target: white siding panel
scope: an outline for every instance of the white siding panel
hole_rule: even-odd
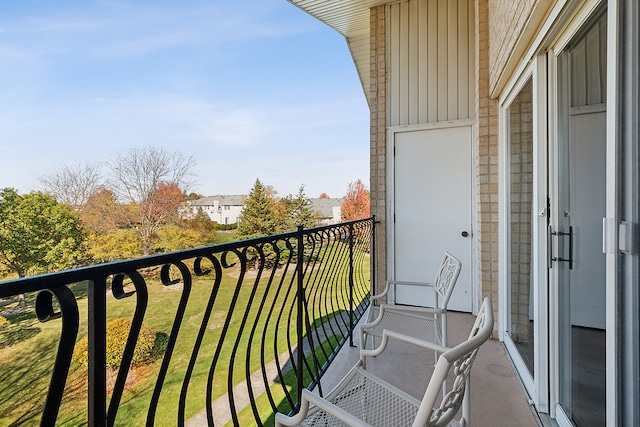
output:
[[[449,48],[448,41],[448,0],[438,0],[437,29],[438,27],[438,54],[437,58],[438,70],[437,78],[438,86],[438,121],[444,121],[448,120],[448,88],[448,52]]]
[[[420,52],[416,44],[416,55],[418,55],[418,88],[418,122],[421,123],[428,123],[429,107],[428,103],[429,99],[429,87],[427,81],[419,78],[419,76],[427,75],[429,71],[428,53],[420,55]],[[428,39],[428,29],[426,25],[419,25],[420,22],[428,22],[428,7],[420,7],[418,10],[418,17],[416,25],[418,28],[418,36],[417,41]],[[428,45],[426,49],[428,50]]]
[[[458,0],[458,29],[459,33],[457,54],[458,58],[458,117],[464,117],[469,115],[469,95],[469,76],[470,72],[469,63],[469,38],[468,15],[468,2],[465,0]]]
[[[387,6],[388,88],[389,125],[393,126],[467,119],[475,117],[475,41],[473,0],[411,0]]]
[[[415,123],[419,122],[419,95],[420,89],[419,70],[420,66],[419,61],[419,21],[418,2],[410,2],[409,4],[408,37],[409,41],[408,46],[408,82],[416,82],[409,92],[408,106],[416,106],[408,109],[408,123]]]
[[[405,24],[400,27],[399,46],[399,53],[400,81],[399,104],[400,108],[399,115],[399,124],[404,125],[409,124],[409,104],[410,96],[406,96],[414,88],[410,83],[410,69],[409,65],[410,55],[409,35],[410,31],[410,19],[405,19]],[[399,3],[400,11],[400,16],[405,17],[409,17],[409,8],[407,2]]]
[[[427,80],[427,84],[429,88],[429,95],[428,106],[429,110],[427,123],[438,121],[438,94],[437,63],[438,40],[437,36],[438,32],[437,19],[438,4],[437,1],[428,1],[428,19],[426,23],[428,30],[428,39],[422,42],[428,45],[426,62],[428,62],[428,74],[425,76],[420,76],[422,80]]]
[[[459,62],[458,47],[458,34],[460,30],[458,26],[458,6],[457,1],[447,1],[448,8],[447,15],[447,44],[448,46],[447,51],[448,55],[447,62],[448,89],[447,92],[447,118],[452,117],[458,117],[458,95],[460,88],[458,78],[458,68]]]
[[[468,89],[468,117],[476,117],[476,94],[475,90],[476,84],[475,67],[476,69],[475,60],[475,13],[474,2],[468,2],[468,21],[467,25],[469,38],[468,49]]]
[[[388,83],[387,98],[390,106],[395,106],[388,109],[390,115],[389,120],[393,123],[400,124],[400,116],[401,90],[400,83],[405,77],[401,75],[402,72],[400,64],[401,59],[400,44],[400,29],[396,27],[394,37],[386,37],[387,49],[386,55],[388,63],[393,64],[393,72],[394,78],[388,79]],[[397,22],[400,18],[400,7],[394,7],[388,12],[387,29],[386,33],[389,34],[391,30],[391,22]]]

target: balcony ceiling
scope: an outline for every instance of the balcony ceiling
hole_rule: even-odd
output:
[[[368,98],[370,64],[369,45],[369,9],[373,7],[396,1],[382,0],[288,0],[288,1],[335,30],[345,37],[355,65],[365,94]]]

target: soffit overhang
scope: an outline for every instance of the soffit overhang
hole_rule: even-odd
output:
[[[370,66],[370,14],[369,10],[374,7],[398,1],[380,0],[287,0],[291,3],[327,25],[345,37],[349,49],[360,79],[365,96],[369,98]]]

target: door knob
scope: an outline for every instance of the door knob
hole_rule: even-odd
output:
[[[466,231],[462,231],[462,234],[461,232],[462,237],[468,237],[469,235],[470,234]]]

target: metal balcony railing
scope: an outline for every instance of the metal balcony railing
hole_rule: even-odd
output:
[[[5,374],[1,388],[13,388],[15,399],[0,400],[0,424],[28,422],[44,425],[185,425],[197,413],[209,425],[271,424],[274,412],[295,411],[302,388],[314,388],[342,345],[351,339],[353,328],[368,306],[374,251],[374,219],[350,222],[177,252],[59,272],[0,283],[0,301],[25,293],[28,306],[19,318],[37,317],[36,325],[60,323],[49,346],[40,343],[32,349],[30,367],[20,368],[20,360],[0,361],[0,369],[25,370],[13,384]],[[108,320],[125,316],[131,323],[118,369],[108,369]],[[134,356],[142,328],[151,325],[156,333],[153,355],[143,367],[137,366]],[[89,339],[84,364],[78,362],[77,342],[86,335]],[[29,395],[18,391],[23,387],[32,387]],[[55,355],[36,354],[46,348]],[[30,374],[48,377],[25,380]],[[30,345],[34,337],[18,345]],[[38,393],[37,382],[44,384]]]

